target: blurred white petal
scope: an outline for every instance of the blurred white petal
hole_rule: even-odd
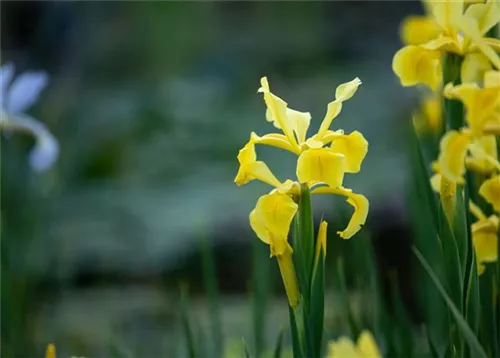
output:
[[[45,171],[51,167],[57,159],[59,152],[59,145],[56,138],[52,135],[45,125],[34,118],[23,114],[24,115],[10,115],[5,123],[4,121],[2,127],[13,130],[24,131],[28,132],[34,136],[36,141],[34,146],[31,151],[29,158],[30,164],[34,171],[39,172]]]
[[[6,110],[12,113],[21,113],[25,111],[36,102],[42,90],[47,86],[49,78],[48,74],[44,72],[25,72],[16,78],[10,87],[6,97],[5,110]]]
[[[0,68],[0,108],[1,106],[3,109],[3,105],[8,88],[8,86],[12,79],[14,72],[14,67],[13,63],[7,63]]]

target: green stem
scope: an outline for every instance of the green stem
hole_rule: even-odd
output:
[[[454,99],[448,99],[444,98],[444,104],[445,128],[448,130],[458,130],[464,126],[464,111],[462,102]],[[460,55],[449,53],[444,55],[443,72],[443,87],[450,83],[457,85],[461,83],[461,77],[460,72],[463,59]]]

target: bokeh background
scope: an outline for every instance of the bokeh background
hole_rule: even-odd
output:
[[[372,209],[364,232],[346,243],[333,233],[347,223],[351,209],[340,197],[315,199],[316,218],[322,216],[331,223],[332,232],[328,240],[331,268],[326,277],[335,297],[336,258],[342,257],[351,299],[358,304],[360,311],[370,310],[373,297],[365,291],[367,278],[376,269],[384,283],[394,270],[403,272],[402,287],[410,281],[407,187],[409,174],[405,132],[417,99],[414,91],[402,89],[391,69],[392,56],[399,47],[398,26],[404,15],[423,12],[418,2],[387,1],[277,2],[34,2],[1,1],[1,63],[14,62],[18,71],[45,70],[51,75],[49,85],[29,113],[47,125],[59,141],[61,152],[56,165],[44,174],[33,173],[26,156],[34,141],[28,136],[15,133],[1,138],[2,349],[6,356],[27,357],[42,356],[47,342],[55,342],[61,355],[108,356],[113,352],[138,357],[181,356],[186,354],[179,312],[179,286],[184,285],[189,291],[189,311],[195,330],[195,338],[209,357],[222,354],[212,335],[222,335],[223,350],[244,338],[251,350],[271,348],[281,327],[287,327],[287,309],[275,261],[268,260],[268,248],[253,236],[247,218],[259,195],[270,190],[264,184],[252,183],[239,189],[233,182],[238,167],[236,156],[252,130],[262,135],[275,129],[264,120],[265,106],[257,90],[261,76],[268,76],[273,92],[286,100],[292,108],[313,113],[311,131],[317,130],[337,85],[359,76],[363,83],[355,97],[348,101],[332,127],[361,131],[371,144],[360,174],[346,177],[346,186],[369,197]],[[264,147],[258,151],[281,180],[294,175],[294,157]],[[255,272],[267,278],[262,296],[265,307],[261,340],[255,338]],[[327,331],[334,336],[344,333],[344,313],[332,298],[327,305]],[[216,272],[221,329],[213,328],[214,307],[207,298],[207,272]],[[405,288],[402,295],[411,296]]]

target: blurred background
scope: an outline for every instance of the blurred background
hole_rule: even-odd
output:
[[[187,287],[195,338],[209,356],[219,356],[243,337],[252,351],[272,348],[281,327],[288,327],[288,314],[275,260],[268,260],[268,247],[257,240],[249,227],[248,216],[258,197],[271,189],[257,182],[238,188],[233,182],[238,166],[236,155],[254,130],[261,135],[275,130],[265,119],[265,105],[258,91],[260,77],[267,75],[274,93],[286,100],[293,109],[312,112],[311,132],[317,130],[337,85],[359,76],[363,83],[356,95],[347,102],[332,128],[361,131],[370,143],[369,152],[359,175],[347,175],[345,185],[370,198],[371,212],[364,231],[345,243],[333,233],[346,225],[352,208],[341,198],[315,198],[316,219],[323,215],[332,230],[328,240],[331,267],[326,278],[335,298],[336,258],[342,257],[350,296],[362,311],[371,309],[372,293],[362,290],[376,269],[383,283],[393,270],[403,272],[409,285],[409,228],[406,205],[408,170],[405,133],[416,101],[416,92],[402,89],[391,69],[392,56],[400,46],[397,27],[406,14],[423,13],[419,2],[159,2],[1,2],[1,63],[14,62],[17,72],[42,69],[50,75],[49,84],[29,113],[47,125],[59,142],[61,151],[55,166],[41,175],[30,169],[27,156],[34,139],[18,132],[1,138],[2,351],[5,357],[41,357],[47,343],[54,342],[62,356],[110,356],[110,352],[139,357],[182,356],[186,354],[179,309],[180,285]],[[260,154],[280,179],[294,178],[294,157],[277,150],[258,148]],[[327,331],[332,336],[344,334],[343,313],[332,298],[327,304]],[[260,321],[253,312],[256,297],[261,297],[265,312]],[[214,328],[214,312],[220,312],[219,326]],[[268,287],[259,291],[257,281]],[[260,338],[253,336],[260,326]]]

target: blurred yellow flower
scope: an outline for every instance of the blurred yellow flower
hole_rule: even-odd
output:
[[[330,341],[328,344],[328,353],[327,358],[382,358],[380,351],[371,333],[365,330],[359,336],[356,345],[349,339],[345,337],[341,337],[336,341]]]
[[[48,344],[45,355],[45,358],[56,358],[56,349],[54,345],[55,344]]]
[[[466,8],[463,1],[457,0],[442,0],[438,1],[426,1],[430,15],[425,17],[411,17],[402,24],[402,40],[408,45],[399,50],[394,57],[392,65],[394,71],[399,78],[403,86],[412,86],[418,84],[425,84],[435,90],[442,82],[442,52],[454,53],[464,57],[461,67],[461,75],[463,83],[474,81],[481,78],[483,72],[491,68],[491,63],[500,69],[500,62],[494,51],[500,49],[500,40],[493,38],[484,38],[484,35],[500,21],[500,8],[497,1],[489,0],[485,3],[473,4]]]
[[[479,194],[489,203],[492,205],[495,211],[500,212],[500,175],[497,175],[484,181],[479,190]]]
[[[459,132],[453,130],[446,133],[442,138],[440,144],[440,153],[438,159],[439,166],[441,175],[453,182],[460,183],[464,183],[463,176],[466,170],[465,165],[465,159],[471,139],[470,133],[466,131]]]
[[[483,173],[489,173],[496,170],[500,172],[500,164],[497,159],[496,140],[494,136],[485,136],[478,138],[474,138],[469,130],[464,129],[460,132],[452,130],[448,132],[442,137],[440,145],[440,152],[437,164],[435,168],[443,177],[452,182],[461,184],[464,183],[463,175],[465,174],[466,167],[472,170]],[[436,183],[437,179],[435,178],[430,181]]]
[[[483,87],[479,87],[476,83],[463,84],[455,86],[448,84],[445,88],[444,93],[445,97],[461,100],[466,108],[466,120],[473,134],[477,136],[484,134],[491,134],[500,135],[500,71],[489,71],[484,74]]]
[[[483,214],[477,206],[471,212],[477,216],[479,220],[472,224],[471,230],[472,232],[472,239],[476,256],[478,270],[478,274],[481,275],[485,270],[485,263],[496,262],[498,259],[498,244],[499,218],[495,215],[493,215],[488,218]]]
[[[413,122],[415,130],[419,133],[425,132],[429,132],[435,135],[440,134],[443,126],[443,104],[442,97],[440,92],[432,92],[432,94],[425,96],[423,100],[421,101],[419,110],[413,114]]]

